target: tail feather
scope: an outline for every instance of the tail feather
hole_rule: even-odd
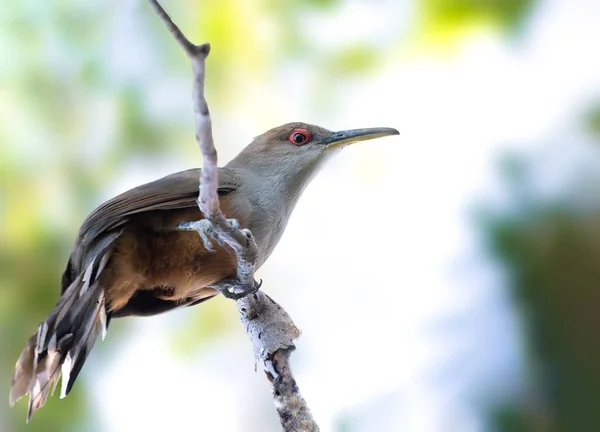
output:
[[[17,362],[12,380],[9,401],[11,405],[29,392],[30,396],[27,422],[33,413],[43,406],[51,389],[53,394],[62,373],[61,397],[66,396],[70,391],[90,351],[99,335],[104,337],[109,319],[106,309],[104,293],[104,287],[100,284],[99,277],[106,265],[110,255],[110,248],[107,244],[86,266],[63,293],[59,301],[44,321],[39,325],[36,333],[28,341]]]
[[[82,311],[80,318],[81,325],[76,331],[75,335],[77,342],[69,352],[70,357],[70,361],[63,363],[62,371],[64,376],[61,391],[61,398],[68,395],[86,360],[98,337],[105,334],[108,322],[105,304],[104,291],[100,286],[94,286],[91,291],[93,293],[88,300],[88,303]]]
[[[78,299],[76,295],[77,285],[81,283],[81,277],[78,277],[65,292],[48,316],[38,327],[37,332],[29,339],[16,364],[12,380],[9,401],[11,405],[30,392],[30,403],[35,398],[33,390],[44,391],[49,381],[58,379],[57,368],[46,374],[41,374],[46,364],[46,358],[55,351],[57,355],[51,355],[51,359],[59,358],[59,362],[63,361],[67,351],[61,352],[58,346],[51,347],[50,343],[46,344],[49,328],[52,334],[50,341],[55,341],[71,333],[65,325],[62,329],[56,329],[56,323],[62,323],[64,318],[70,309]],[[68,350],[68,346],[61,345],[61,348]],[[42,380],[38,383],[38,376]]]
[[[72,342],[73,334],[66,334],[57,344],[55,336],[53,336],[48,346],[46,354],[39,360],[31,388],[29,390],[30,394],[27,421],[31,419],[33,412],[43,406],[51,389],[52,395],[60,377],[60,365],[64,358],[64,353],[68,345]]]
[[[36,335],[33,335],[28,341],[20,356],[17,361],[12,379],[9,400],[10,405],[13,406],[16,402],[19,399],[26,394],[31,386],[31,382],[33,379],[33,373],[34,353],[36,341]]]

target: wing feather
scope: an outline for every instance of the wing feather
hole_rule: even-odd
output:
[[[166,210],[196,207],[201,169],[191,169],[169,175],[155,181],[136,187],[109,200],[97,207],[85,220],[80,228],[79,235],[63,276],[61,292],[64,292],[82,270],[88,267],[90,257],[97,256],[96,251],[106,246],[105,238],[110,237],[111,242],[117,238],[112,234],[129,221],[133,215],[158,210]],[[237,189],[239,185],[239,176],[236,170],[227,168],[219,168],[219,183],[218,192],[223,195]]]
[[[166,176],[157,180],[134,188],[115,197],[101,205],[86,218],[80,230],[80,237],[84,244],[92,241],[99,234],[116,228],[127,222],[129,216],[148,211],[195,207],[199,184],[200,169],[191,169]],[[230,169],[219,168],[219,189],[221,193],[235,190],[238,186],[236,172]]]

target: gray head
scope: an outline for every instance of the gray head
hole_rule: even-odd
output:
[[[293,122],[272,129],[257,137],[233,160],[227,166],[234,168],[246,168],[255,169],[264,175],[280,177],[288,181],[307,183],[318,170],[325,160],[342,148],[354,143],[400,133],[394,128],[373,128],[349,130],[334,132],[321,127],[299,122]]]
[[[227,166],[244,172],[245,180],[240,183],[240,191],[243,191],[244,200],[250,200],[254,206],[251,216],[247,223],[255,237],[259,250],[258,267],[262,264],[270,254],[282,235],[288,220],[304,189],[325,161],[342,148],[353,143],[374,138],[398,134],[397,130],[389,128],[362,129],[334,132],[317,126],[296,122],[274,128],[257,137],[235,158]]]

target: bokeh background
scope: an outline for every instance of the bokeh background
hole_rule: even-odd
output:
[[[293,362],[299,384],[324,432],[421,431],[575,432],[600,430],[600,28],[600,3],[596,0],[219,0],[163,0],[163,5],[193,40],[213,44],[208,63],[207,94],[213,117],[215,138],[223,164],[263,130],[292,120],[308,121],[333,129],[378,126],[398,127],[402,135],[348,148],[321,173],[305,193],[276,252],[257,275],[265,280],[263,289],[285,306],[303,331]],[[97,204],[130,187],[202,163],[194,139],[190,94],[190,69],[185,57],[143,0],[27,0],[0,2],[0,391],[7,394],[13,366],[25,341],[57,300],[60,277],[80,222]],[[151,318],[113,321],[106,341],[97,344],[69,398],[52,397],[26,428],[24,401],[12,409],[0,402],[0,431],[276,431],[279,427],[266,379],[254,370],[252,352],[232,303],[220,298],[198,307]]]

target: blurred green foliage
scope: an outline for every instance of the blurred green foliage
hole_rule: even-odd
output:
[[[600,302],[600,189],[600,180],[597,175],[590,176],[588,203],[584,206],[573,206],[569,196],[548,200],[540,199],[534,192],[531,170],[533,161],[511,157],[502,164],[514,206],[510,212],[497,212],[485,218],[484,230],[491,251],[500,261],[506,269],[514,300],[520,309],[527,334],[532,380],[531,387],[523,399],[510,406],[501,407],[493,416],[496,430],[511,432],[518,431],[562,432],[600,430],[600,342],[597,333],[600,323],[598,309]],[[576,194],[581,191],[571,190]]]
[[[592,107],[587,113],[585,117],[585,122],[588,130],[595,135],[596,138],[600,139],[600,104],[599,104]]]
[[[460,28],[468,25],[473,22],[482,21],[499,25],[504,28],[511,30],[517,28],[523,21],[529,12],[535,2],[531,0],[422,0],[422,7],[427,21],[431,23],[434,27],[445,28]]]
[[[600,322],[600,316],[597,311],[600,300],[598,285],[600,278],[600,267],[596,264],[600,258],[600,213],[585,215],[572,213],[562,208],[548,208],[530,216],[529,220],[505,220],[497,222],[492,230],[495,249],[510,270],[518,301],[523,307],[529,328],[534,359],[533,363],[545,396],[550,407],[553,427],[545,430],[575,431],[596,430],[600,427],[600,371],[597,366],[600,361],[600,343],[596,335],[596,329]]]

